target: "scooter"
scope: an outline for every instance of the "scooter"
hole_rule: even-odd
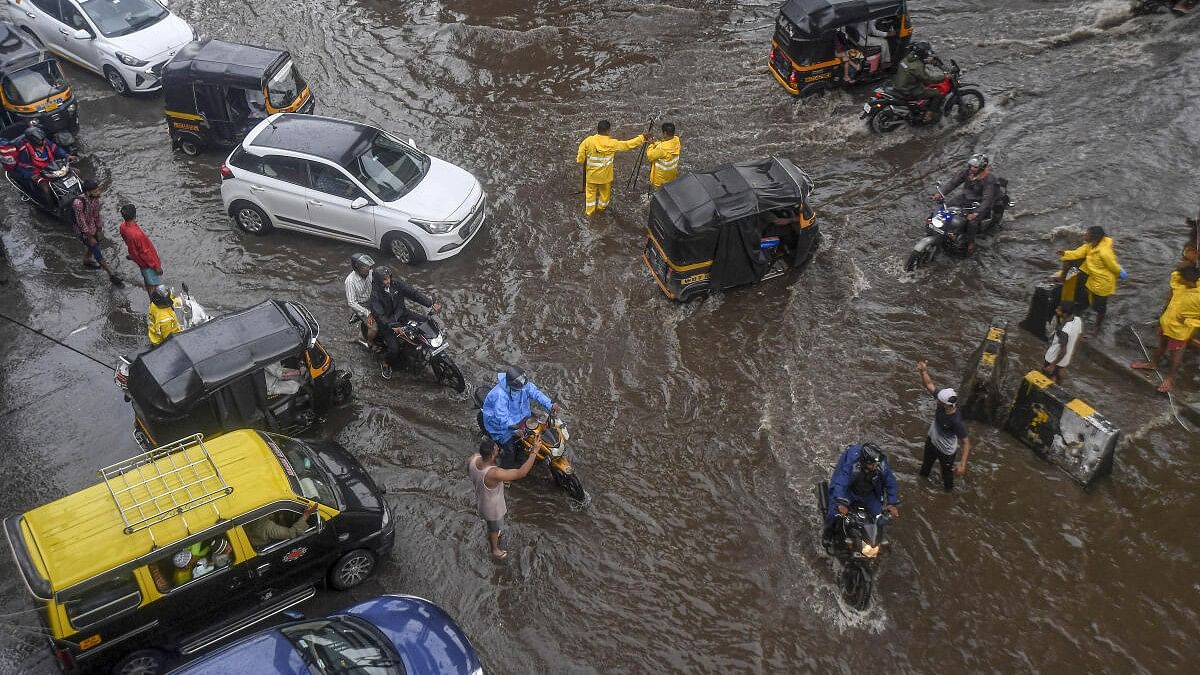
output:
[[[974,202],[971,206],[965,207],[940,205],[927,220],[925,227],[926,236],[917,242],[905,264],[904,271],[912,271],[933,261],[940,251],[963,258],[971,253],[964,237],[967,224],[967,216],[978,209],[980,203]],[[1000,179],[1001,194],[989,217],[978,225],[977,238],[991,234],[999,228],[1006,209],[1016,204],[1007,195],[1007,179]],[[939,202],[944,202],[944,197],[939,193]]]
[[[211,320],[211,316],[203,306],[192,295],[186,283],[182,283],[180,293],[176,293],[174,289],[170,289],[174,309],[181,331],[197,326]],[[133,358],[120,356],[115,370],[114,381],[120,390],[128,393],[128,377]]]
[[[29,201],[45,212],[64,222],[69,222],[73,215],[70,210],[72,201],[83,194],[82,183],[78,174],[68,161],[53,160],[41,172],[49,181],[50,203],[45,202],[40,190],[15,176],[15,171],[5,171],[5,175],[9,183],[21,193],[23,201]]]
[[[926,113],[932,98],[908,100],[895,94],[894,89],[881,87],[875,89],[871,98],[864,104],[860,119],[866,119],[868,127],[876,133],[889,133],[905,125],[920,126],[935,124],[943,117],[955,116],[960,124],[965,122],[979,112],[985,105],[984,97],[974,84],[960,82],[961,69],[952,58],[946,78],[941,82],[930,86],[942,95],[944,103],[941,111],[937,111],[932,120],[926,122]],[[934,65],[944,66],[939,60]]]
[[[565,491],[570,499],[577,503],[586,504],[587,496],[566,452],[566,443],[570,435],[565,423],[556,415],[548,414],[544,416],[531,416],[525,420],[518,434],[518,446],[522,461],[526,453],[533,452],[538,453],[538,463],[545,465],[556,485]],[[477,411],[477,425],[486,436],[487,432],[484,426],[482,406],[491,388],[486,385],[479,385],[474,390],[473,397]]]
[[[841,565],[839,584],[844,600],[854,609],[864,611],[869,607],[880,554],[888,543],[884,537],[884,531],[890,520],[886,514],[871,516],[863,505],[852,505],[847,515],[838,517],[832,538],[826,541],[826,552],[837,559]],[[821,481],[816,486],[819,512],[823,523],[828,507],[829,481]]]
[[[438,384],[443,384],[460,393],[466,390],[465,379],[460,369],[447,352],[448,344],[443,328],[437,317],[437,311],[430,310],[427,320],[421,321],[412,320],[392,327],[401,329],[398,336],[406,347],[407,365],[413,376],[418,376],[429,366]],[[367,342],[367,324],[356,314],[352,314],[349,324],[358,323],[360,336],[356,342],[365,349],[385,348],[386,342],[377,334],[373,345]]]

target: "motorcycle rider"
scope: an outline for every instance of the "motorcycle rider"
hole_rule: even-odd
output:
[[[944,202],[946,206],[970,207],[977,201],[979,205],[973,212],[966,214],[965,244],[969,253],[973,253],[975,248],[974,242],[980,223],[988,220],[1002,193],[999,179],[990,168],[990,158],[984,153],[975,153],[969,159],[966,166],[938,188],[938,192],[930,197],[935,201]],[[954,197],[946,197],[961,185],[964,190]]]
[[[166,285],[160,284],[151,291],[147,320],[147,332],[149,341],[152,346],[156,346],[167,340],[171,335],[180,331],[181,327],[175,309],[174,298]]]
[[[884,453],[873,442],[848,446],[839,459],[829,482],[828,506],[824,525],[823,542],[829,549],[841,517],[846,516],[853,505],[863,505],[872,516],[878,516],[885,508],[892,518],[899,517],[898,508],[899,501],[897,481]]]
[[[69,154],[48,138],[44,130],[36,126],[31,126],[24,132],[25,142],[20,151],[16,171],[25,182],[39,191],[44,204],[52,207],[49,182],[42,172],[53,160],[70,159]]]
[[[375,264],[373,259],[369,255],[362,253],[355,253],[350,258],[352,271],[346,278],[344,284],[347,304],[359,319],[365,328],[367,345],[374,349],[374,341],[377,335],[378,328],[371,311],[368,307],[371,297],[372,285],[370,277],[371,271]]]
[[[523,369],[511,365],[505,372],[497,374],[497,383],[485,397],[482,408],[482,414],[485,431],[502,447],[498,463],[503,468],[514,468],[518,466],[517,459],[518,435],[524,428],[523,422],[532,414],[531,399],[536,401],[553,415],[558,412],[559,406],[530,382]]]
[[[393,366],[397,364],[402,356],[402,345],[399,337],[405,324],[410,321],[422,322],[428,319],[427,315],[412,311],[407,308],[405,301],[407,299],[436,311],[441,308],[440,303],[435,303],[421,291],[401,280],[393,278],[391,269],[381,264],[372,271],[373,286],[369,306],[376,323],[391,329],[379,331],[386,345],[386,358],[381,364],[381,376],[385,379],[390,379]]]
[[[894,92],[908,101],[928,99],[925,109],[924,122],[931,123],[940,118],[944,96],[938,91],[928,86],[944,81],[946,74],[933,63],[934,50],[928,42],[921,41],[911,45],[905,58],[899,63],[893,83]]]

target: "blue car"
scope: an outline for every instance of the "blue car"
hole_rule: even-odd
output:
[[[364,675],[483,675],[481,664],[470,642],[452,618],[436,605],[418,597],[402,595],[384,595],[361,603],[324,618],[293,621],[246,637],[173,671],[171,675],[226,675],[233,673],[292,675],[322,675],[336,673],[352,673]]]

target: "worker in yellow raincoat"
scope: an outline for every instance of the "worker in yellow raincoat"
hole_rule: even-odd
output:
[[[661,126],[661,136],[659,140],[649,144],[646,151],[646,159],[650,164],[650,174],[649,178],[652,192],[673,180],[678,176],[679,157],[681,150],[681,145],[679,137],[675,135],[675,125],[670,122],[664,122]]]
[[[149,306],[147,321],[147,332],[149,341],[152,346],[157,346],[166,340],[173,334],[180,331],[181,327],[175,310],[176,298],[165,285],[159,285],[151,292],[151,302]]]
[[[579,145],[576,162],[580,164],[586,164],[585,193],[585,214],[591,217],[595,212],[604,210],[609,204],[614,177],[613,162],[616,153],[642,146],[645,137],[641,134],[631,139],[623,141],[610,138],[611,123],[605,119],[597,123],[597,133],[584,139]]]
[[[1118,278],[1123,280],[1128,276],[1118,262],[1113,249],[1113,239],[1107,235],[1101,226],[1091,226],[1085,234],[1085,243],[1077,248],[1068,251],[1058,250],[1059,258],[1064,262],[1082,261],[1078,270],[1086,276],[1085,284],[1087,295],[1084,299],[1077,290],[1075,301],[1077,307],[1089,307],[1097,313],[1096,331],[1099,332],[1106,314],[1108,297],[1115,293]]]
[[[1130,364],[1133,369],[1155,370],[1160,360],[1169,353],[1171,357],[1167,375],[1157,389],[1162,393],[1170,393],[1185,350],[1200,324],[1200,269],[1193,265],[1186,265],[1173,272],[1170,279],[1171,295],[1168,304],[1159,317],[1159,346],[1148,361],[1135,361]]]

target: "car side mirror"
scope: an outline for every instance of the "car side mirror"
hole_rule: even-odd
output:
[[[361,196],[356,198],[351,202],[350,207],[351,209],[356,210],[361,209],[369,205],[369,201],[364,197]]]
[[[80,29],[75,31],[73,35],[74,39],[79,40],[88,40],[93,39],[94,36],[87,30]]]
[[[408,140],[408,144],[415,149],[418,149],[413,138],[410,137]]]

